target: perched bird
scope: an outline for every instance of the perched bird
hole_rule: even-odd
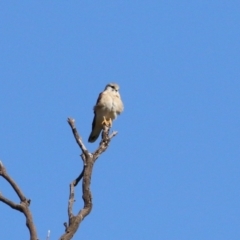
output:
[[[95,142],[99,135],[103,127],[103,124],[106,124],[108,126],[112,126],[112,120],[114,120],[123,110],[123,105],[119,92],[119,85],[115,83],[110,83],[108,84],[107,84],[104,91],[100,93],[96,104],[93,109],[94,111],[94,118],[92,124],[92,131],[89,137],[88,141],[91,142]]]

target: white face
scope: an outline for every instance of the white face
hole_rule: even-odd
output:
[[[115,84],[108,84],[105,89],[105,90],[110,91],[116,93],[118,93],[118,89],[119,87]]]

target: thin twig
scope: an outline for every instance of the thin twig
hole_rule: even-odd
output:
[[[0,193],[0,201],[1,201],[10,207],[21,212],[23,212],[22,207],[21,205],[17,204],[6,198]]]
[[[77,143],[81,149],[84,154],[88,154],[88,153],[87,149],[83,143],[83,142],[77,131],[76,127],[75,126],[75,120],[70,118],[67,119],[69,120],[67,120],[72,130],[72,131]]]
[[[82,178],[85,170],[85,166],[84,165],[82,172],[80,174],[73,182],[74,187],[77,186],[79,182]]]
[[[1,175],[12,187],[20,199],[21,201],[25,201],[26,199],[23,194],[19,187],[18,186],[14,181],[7,173],[5,168],[4,167],[3,165],[2,169],[3,167],[3,174]]]

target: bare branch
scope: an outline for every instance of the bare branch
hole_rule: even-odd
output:
[[[21,212],[23,212],[21,205],[17,204],[6,198],[0,193],[0,201],[1,201],[10,207]]]
[[[70,192],[69,199],[68,210],[69,222],[70,220],[70,219],[74,216],[72,210],[75,199],[74,201],[74,185],[72,182],[70,185]]]
[[[82,171],[80,174],[73,182],[74,187],[77,186],[77,185],[82,178],[85,170],[85,164]]]
[[[2,163],[1,162],[0,174],[12,187],[20,199],[21,201],[25,201],[26,199],[18,186],[10,176],[8,175],[6,170]]]
[[[88,152],[80,136],[79,135],[75,126],[75,120],[70,118],[68,118],[68,122],[72,130],[72,131],[77,143],[81,149],[83,153],[87,155],[88,153]]]
[[[93,153],[94,157],[94,161],[98,160],[97,159],[108,147],[112,138],[117,135],[117,132],[113,132],[109,137],[109,134],[110,128],[105,125],[104,125],[102,133],[102,139],[97,150]]]
[[[17,184],[8,174],[2,162],[0,160],[0,176],[2,176],[12,187],[17,194],[20,200],[20,204],[17,204],[6,198],[1,194],[0,195],[0,201],[1,201],[6,204],[12,208],[21,212],[25,215],[26,219],[26,224],[30,234],[30,240],[37,240],[37,234],[35,226],[33,222],[33,220],[31,212],[29,208],[30,202],[24,195],[23,193]]]
[[[68,214],[69,220],[68,224],[64,223],[65,228],[65,232],[60,238],[60,240],[70,240],[74,235],[79,227],[80,224],[87,215],[91,212],[92,208],[92,195],[90,189],[91,179],[93,167],[96,160],[108,147],[111,140],[118,132],[113,132],[109,137],[110,128],[104,125],[102,133],[102,139],[98,148],[93,154],[89,153],[76,129],[75,124],[75,120],[68,117],[68,122],[71,128],[76,141],[82,151],[81,155],[84,165],[83,169],[79,176],[70,184],[70,191],[68,205]],[[73,214],[72,210],[74,202],[74,189],[78,183],[83,178],[82,184],[82,188],[84,205],[82,209],[78,213],[76,216]]]

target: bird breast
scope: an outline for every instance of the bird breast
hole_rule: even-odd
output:
[[[115,94],[110,94],[109,99],[109,101],[107,101],[105,106],[104,111],[107,116],[105,117],[112,117],[110,118],[115,119],[117,115],[117,106],[118,106],[117,104],[118,96],[113,95]]]

